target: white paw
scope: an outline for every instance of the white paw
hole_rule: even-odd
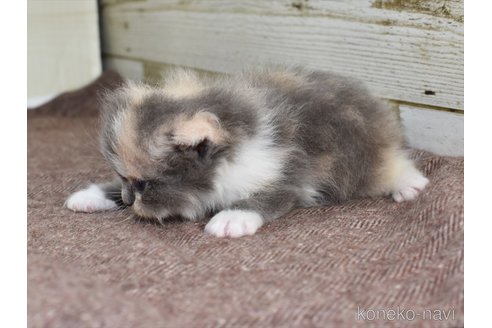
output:
[[[246,235],[253,235],[257,230],[257,229],[263,225],[263,218],[257,213],[252,211],[234,210],[223,210],[214,216],[205,227],[205,231],[208,233],[218,237],[240,237]]]
[[[94,212],[115,209],[119,206],[112,200],[106,198],[104,191],[98,186],[92,183],[88,188],[78,191],[74,193],[66,200],[65,205],[68,208],[76,212],[85,212],[89,213]]]
[[[395,189],[392,193],[393,199],[397,202],[410,201],[415,199],[419,194],[426,186],[428,184],[429,180],[421,174],[418,170],[415,169],[405,173],[400,179]]]

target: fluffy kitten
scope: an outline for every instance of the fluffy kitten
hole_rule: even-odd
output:
[[[369,94],[363,86],[348,78],[320,71],[289,69],[267,69],[214,80],[202,80],[189,71],[176,70],[161,88],[129,83],[106,96],[102,121],[101,150],[119,177],[113,182],[91,186],[68,197],[66,206],[75,211],[90,212],[116,209],[123,205],[130,206],[137,215],[161,220],[176,214],[192,221],[213,215],[204,230],[217,237],[253,235],[264,223],[280,217],[294,208],[336,203],[355,198],[391,195],[396,202],[414,199],[428,182],[403,150],[403,141],[397,117],[383,104]]]

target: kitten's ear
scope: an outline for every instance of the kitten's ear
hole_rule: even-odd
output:
[[[226,141],[227,135],[226,131],[223,129],[217,116],[212,113],[205,111],[201,111],[194,115],[193,117],[179,120],[175,126],[173,137],[173,141],[178,145],[184,145],[192,147],[198,146],[200,148],[201,144],[205,145],[209,142],[218,145],[222,144]]]
[[[224,145],[229,137],[229,133],[222,127],[218,117],[214,114],[207,111],[201,111],[191,116],[180,115],[170,125],[164,124],[161,129],[158,129],[157,133],[149,144],[149,151],[152,157],[156,159],[160,159],[174,149],[180,151],[195,150],[200,157],[204,157],[210,148],[210,147]]]
[[[197,153],[200,158],[204,158],[208,152],[209,147],[209,143],[208,139],[205,139],[200,142],[192,147],[193,150]]]

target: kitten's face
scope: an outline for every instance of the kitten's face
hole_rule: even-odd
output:
[[[215,115],[201,108],[198,101],[183,99],[173,99],[148,87],[124,88],[108,96],[106,100],[106,108],[103,116],[102,139],[102,148],[105,156],[122,181],[122,199],[127,205],[131,205],[135,212],[141,216],[162,219],[171,215],[181,215],[192,219],[204,214],[205,209],[198,198],[213,189],[213,179],[216,167],[225,158],[229,144],[229,135],[221,126]]]

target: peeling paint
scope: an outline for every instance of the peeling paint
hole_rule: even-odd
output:
[[[371,7],[401,11],[407,11],[418,12],[444,18],[452,19],[458,22],[464,22],[464,15],[462,9],[463,0],[374,0]]]
[[[396,25],[396,22],[393,20],[388,19],[384,19],[384,20],[377,21],[376,23],[384,26],[391,26]]]
[[[308,1],[304,0],[299,0],[297,1],[293,1],[291,4],[292,7],[296,9],[301,10],[306,9],[306,6]]]
[[[309,5],[309,0],[295,0],[290,3],[290,7],[294,8],[297,11],[302,14],[304,14],[304,12],[314,9],[313,7]]]

